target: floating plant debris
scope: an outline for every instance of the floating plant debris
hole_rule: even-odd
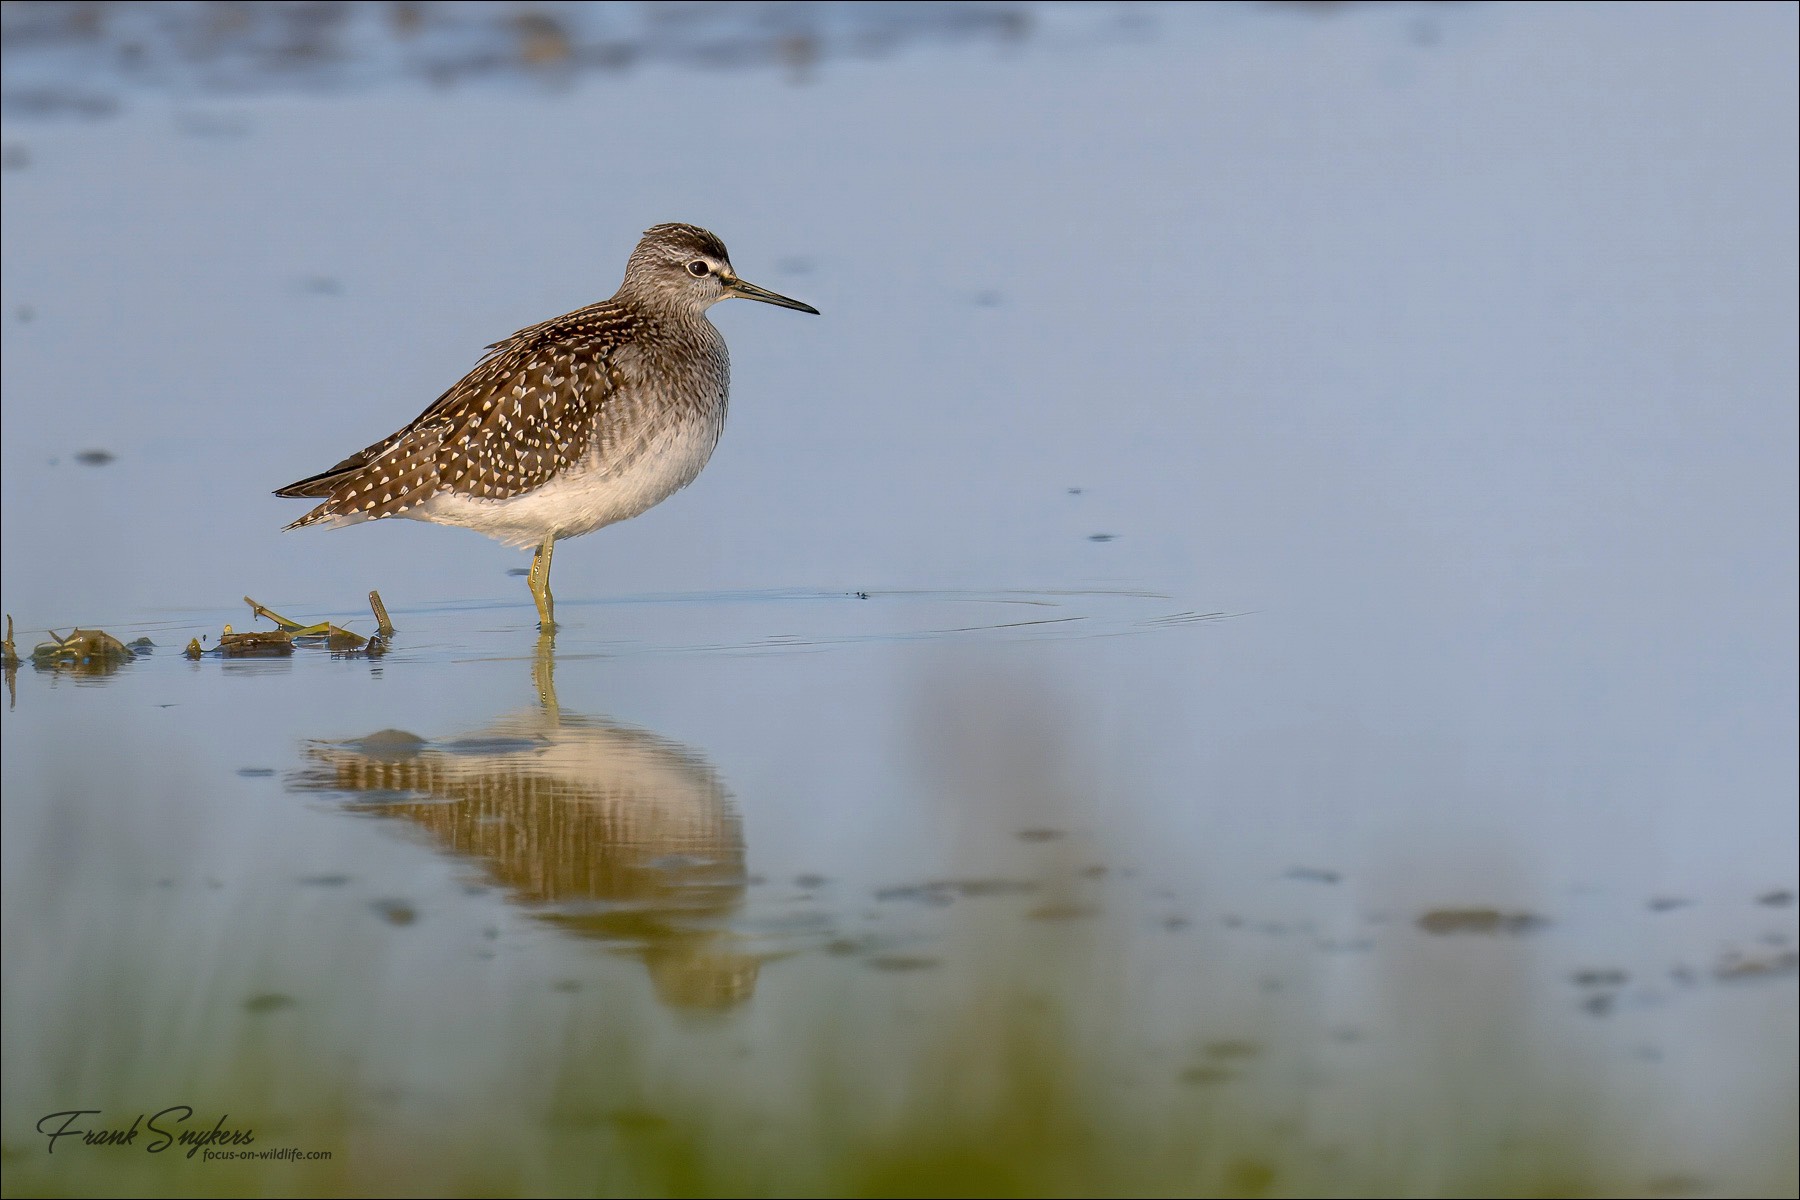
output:
[[[275,657],[291,655],[294,651],[293,637],[284,631],[269,631],[236,633],[227,625],[214,652],[229,657]]]
[[[293,653],[296,645],[323,645],[335,655],[364,655],[372,657],[385,653],[387,635],[392,633],[392,625],[378,592],[370,591],[369,600],[378,624],[379,633],[368,637],[326,621],[306,624],[293,620],[246,596],[245,600],[255,616],[275,622],[276,630],[237,633],[227,624],[217,644],[210,652],[201,646],[199,639],[191,639],[185,651],[188,657],[197,659],[209,653],[230,657],[286,656]]]
[[[376,590],[371,590],[369,594],[369,601],[377,622],[377,632],[380,637],[385,638],[391,636],[395,631],[384,603]]]
[[[101,674],[109,673],[135,657],[131,648],[104,631],[75,628],[66,638],[50,630],[52,641],[39,644],[32,652],[33,666],[40,670],[73,670],[80,673]]]
[[[254,615],[274,621],[281,633],[298,640],[325,640],[334,650],[360,647],[366,640],[362,636],[328,622],[321,622],[305,625],[287,618],[246,596],[244,600],[251,608]]]

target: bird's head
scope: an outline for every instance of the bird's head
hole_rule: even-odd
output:
[[[778,294],[738,278],[722,241],[710,231],[688,224],[673,223],[654,226],[646,232],[628,260],[622,292],[640,300],[700,314],[719,301],[735,297],[756,300],[817,315],[818,310],[802,302]]]

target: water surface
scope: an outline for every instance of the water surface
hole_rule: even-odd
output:
[[[444,48],[540,45],[433,25],[424,51],[356,8],[318,68],[117,68],[119,27],[6,49],[0,561],[22,648],[78,624],[157,646],[109,675],[18,671],[4,716],[4,1143],[7,1192],[564,1193],[1784,1194],[1795,1189],[1795,10],[1715,6],[1003,8],[1030,18],[903,29],[880,52],[838,8],[801,60],[786,29],[613,30],[633,62],[433,74]],[[676,218],[718,230],[744,276],[819,306],[819,320],[745,304],[713,310],[734,351],[733,414],[714,462],[680,497],[557,554],[558,636],[540,643],[516,553],[463,532],[394,521],[332,534],[276,532],[302,509],[267,494],[410,419],[506,331],[609,294],[639,229]],[[213,1162],[45,1139],[45,1114],[100,1109],[97,1128],[175,1106],[328,1160]],[[399,629],[386,656],[189,661],[187,639],[258,625],[239,597],[370,633],[365,592],[379,587]],[[25,104],[47,78],[106,105]]]

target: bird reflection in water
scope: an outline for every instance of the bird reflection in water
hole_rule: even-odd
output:
[[[295,790],[341,792],[363,797],[358,810],[404,821],[426,832],[440,850],[477,863],[509,899],[571,934],[600,941],[645,963],[659,999],[675,1009],[717,1010],[733,1007],[753,994],[760,962],[725,925],[743,904],[747,881],[742,823],[719,776],[698,752],[646,731],[562,711],[555,697],[553,640],[540,638],[534,670],[539,706],[498,719],[481,732],[434,742],[391,729],[349,742],[314,742],[306,748],[307,766],[290,781]]]

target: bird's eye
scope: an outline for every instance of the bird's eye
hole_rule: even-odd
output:
[[[690,274],[696,277],[703,277],[709,273],[710,268],[707,262],[703,260],[694,260],[687,264],[687,269]]]

